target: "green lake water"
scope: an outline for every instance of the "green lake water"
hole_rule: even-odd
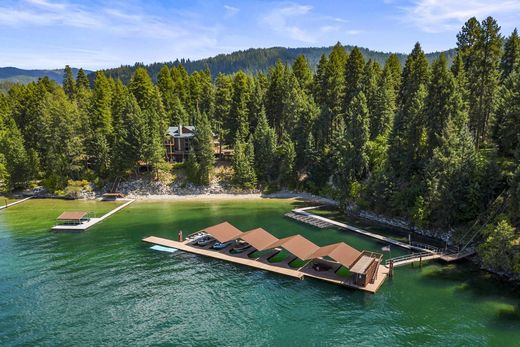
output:
[[[153,251],[140,239],[152,235],[175,239],[179,228],[186,234],[226,220],[245,230],[262,227],[281,237],[299,233],[320,245],[343,241],[359,249],[379,251],[383,245],[347,231],[313,228],[285,218],[283,214],[296,206],[289,200],[258,200],[191,202],[137,202],[87,231],[79,234],[57,234],[49,232],[57,216],[64,211],[94,211],[99,215],[114,207],[114,203],[47,200],[30,200],[0,212],[0,346],[35,345],[41,346],[160,345],[246,345],[280,346],[335,345],[364,346],[516,346],[520,345],[520,296],[518,289],[497,280],[468,263],[453,265],[430,263],[421,268],[405,267],[396,269],[394,278],[387,280],[377,294],[369,294],[310,279],[299,280],[178,251],[173,254]],[[393,248],[391,257],[405,253]]]

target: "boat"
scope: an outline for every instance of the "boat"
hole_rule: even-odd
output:
[[[214,238],[210,236],[204,236],[200,238],[199,238],[196,243],[199,246],[205,246],[209,244],[214,241]]]
[[[220,250],[225,248],[232,244],[233,242],[234,241],[229,241],[224,243],[218,242],[217,242],[211,247],[216,250]]]
[[[250,244],[244,241],[238,241],[236,246],[234,247],[233,247],[232,251],[238,253],[245,251],[247,248],[251,247]]]

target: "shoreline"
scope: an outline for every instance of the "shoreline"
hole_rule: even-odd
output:
[[[279,192],[270,194],[256,193],[219,193],[197,194],[183,194],[179,195],[175,194],[153,194],[141,195],[129,194],[125,196],[128,198],[135,199],[139,201],[183,201],[192,200],[199,201],[236,200],[272,199],[293,199],[330,205],[335,205],[339,204],[335,200],[314,195],[309,193],[289,192]]]

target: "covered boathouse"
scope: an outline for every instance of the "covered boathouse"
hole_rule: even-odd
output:
[[[64,212],[59,216],[57,218],[57,225],[78,225],[90,221],[92,213],[90,212]]]
[[[343,242],[333,244],[320,247],[299,234],[279,239],[264,229],[258,228],[243,232],[228,222],[225,222],[205,228],[194,234],[200,235],[202,233],[212,237],[215,241],[198,245],[198,237],[189,237],[184,241],[180,242],[154,237],[146,237],[143,241],[164,246],[171,247],[198,254],[229,261],[298,278],[309,277],[374,293],[381,285],[385,279],[388,271],[382,264],[382,255],[365,251],[359,251]],[[270,262],[271,259],[283,250],[288,252],[293,256],[279,262]],[[238,242],[247,243],[247,247],[243,252],[237,253],[232,251]],[[230,243],[224,249],[213,249],[213,244],[217,241],[221,243]],[[291,262],[296,259],[300,259],[304,263],[299,267],[291,266]],[[343,267],[349,270],[346,277],[338,274],[338,270]],[[266,251],[266,254],[259,256],[253,256],[258,251]]]

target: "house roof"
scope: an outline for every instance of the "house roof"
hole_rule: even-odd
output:
[[[308,257],[311,258],[316,258],[328,256],[329,257],[346,267],[350,269],[356,262],[362,253],[354,248],[345,243],[341,242],[339,243],[333,244],[321,247]]]
[[[87,216],[87,212],[64,212],[56,219],[61,220],[78,220],[82,219],[86,214]]]
[[[243,233],[240,237],[241,239],[249,243],[251,246],[260,251],[272,248],[271,245],[280,240],[265,230],[261,228],[257,228]]]
[[[274,243],[269,246],[269,248],[281,247],[285,249],[294,255],[303,260],[311,259],[310,256],[320,248],[320,247],[315,244],[302,236],[300,234],[288,237],[281,239]]]
[[[205,228],[201,230],[211,235],[220,242],[225,242],[233,240],[239,238],[243,233],[237,228],[228,222],[224,222],[219,224]]]
[[[174,126],[168,128],[167,134],[175,138],[190,138],[194,136],[195,134],[195,126],[181,126],[182,128],[182,134],[179,133],[179,128],[178,126]]]

